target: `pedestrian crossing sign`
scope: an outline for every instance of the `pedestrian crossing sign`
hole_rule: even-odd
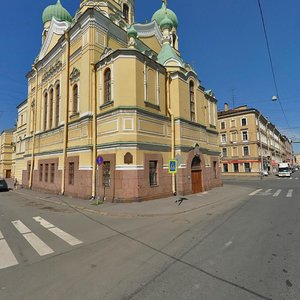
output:
[[[168,169],[168,170],[170,174],[174,174],[177,173],[177,160],[169,160]]]

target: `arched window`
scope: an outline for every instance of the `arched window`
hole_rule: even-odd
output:
[[[78,111],[78,86],[76,83],[73,88],[73,113],[77,113]]]
[[[191,168],[192,170],[196,170],[201,169],[201,161],[199,157],[197,156],[195,156],[192,161],[191,166]]]
[[[51,88],[49,92],[49,128],[52,128],[53,124],[53,103],[54,105],[53,96],[54,96],[53,93],[53,88]]]
[[[44,95],[44,127],[43,125],[44,130],[47,130],[47,116],[48,100],[48,94],[47,91]]]
[[[60,108],[60,86],[61,85],[57,84],[55,90],[55,102],[56,106],[55,111],[55,126],[56,128],[59,124]]]
[[[194,90],[194,82],[192,81],[190,81],[189,86],[190,103],[190,115],[191,121],[195,122],[195,107]]]
[[[128,21],[129,19],[129,6],[127,4],[123,4],[123,15],[125,20]]]
[[[111,71],[108,67],[104,73],[104,103],[107,103],[111,101]]]

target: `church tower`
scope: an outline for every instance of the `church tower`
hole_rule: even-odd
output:
[[[162,7],[153,14],[151,21],[156,21],[156,22],[160,28],[161,27],[161,23],[165,21],[165,17],[167,17],[172,23],[172,27],[170,30],[171,43],[173,48],[177,50],[178,50],[178,38],[177,31],[178,23],[178,19],[175,13],[167,7],[167,0],[163,0],[162,3]]]
[[[125,28],[130,25],[134,23],[134,0],[81,0],[79,11],[76,14],[80,15],[89,8],[94,8],[100,11],[106,16],[112,20],[112,21],[120,26]]]

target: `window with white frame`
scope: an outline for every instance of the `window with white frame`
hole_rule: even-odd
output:
[[[242,118],[241,121],[241,126],[247,126],[247,118]]]
[[[228,172],[228,163],[224,163],[223,166],[223,172],[226,173]]]
[[[242,140],[244,141],[248,141],[248,131],[242,131]]]
[[[244,156],[249,156],[249,147],[248,146],[244,146],[243,149]]]
[[[227,157],[227,148],[222,148],[222,153],[223,157]]]
[[[224,134],[221,134],[221,141],[222,143],[226,143],[227,140],[225,132]]]
[[[244,163],[244,170],[246,173],[250,173],[251,171],[251,167],[249,162],[245,162],[247,163]]]
[[[234,172],[239,172],[239,164],[238,163],[234,163],[233,166],[234,168]]]
[[[221,128],[222,130],[226,129],[226,125],[225,121],[222,121],[221,124]]]

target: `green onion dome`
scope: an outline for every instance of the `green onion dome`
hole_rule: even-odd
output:
[[[166,15],[172,22],[174,27],[177,29],[178,25],[178,20],[176,15],[172,10],[168,9],[167,8],[165,3],[163,2],[161,9],[157,10],[153,15],[151,21],[153,21],[155,20],[160,27],[162,21],[164,20],[165,16]]]
[[[127,35],[129,38],[132,37],[136,38],[138,34],[133,25],[129,26],[131,27],[128,27],[127,31]]]
[[[44,24],[48,21],[51,21],[53,16],[54,17],[60,21],[67,21],[71,23],[72,22],[72,18],[68,11],[62,6],[60,0],[57,0],[57,2],[55,5],[51,5],[45,8],[43,12],[42,17],[43,24]]]
[[[174,25],[172,21],[167,15],[166,13],[164,19],[160,22],[159,27],[160,25],[161,30],[167,29],[171,30],[172,29]]]

